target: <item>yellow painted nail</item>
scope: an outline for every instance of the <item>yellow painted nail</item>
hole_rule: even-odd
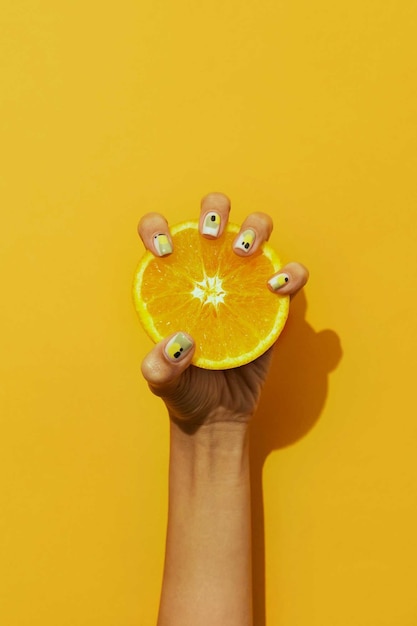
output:
[[[234,248],[248,252],[252,247],[256,237],[255,233],[252,229],[248,229],[239,235],[234,245]]]
[[[170,360],[175,361],[179,360],[181,357],[185,356],[191,348],[193,344],[185,334],[179,331],[167,344],[165,350],[166,354]]]
[[[156,251],[159,256],[164,256],[172,253],[173,249],[171,244],[166,234],[161,233],[156,235],[155,235],[153,239],[154,245]]]

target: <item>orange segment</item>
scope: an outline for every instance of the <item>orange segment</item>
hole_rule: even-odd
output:
[[[226,369],[243,365],[263,354],[275,341],[283,328],[288,315],[289,297],[272,293],[267,287],[267,280],[281,268],[281,262],[268,243],[252,256],[242,257],[235,254],[231,247],[239,227],[230,223],[221,238],[215,239],[206,239],[199,234],[197,220],[178,224],[170,229],[175,251],[167,257],[155,257],[149,251],[145,253],[136,270],[133,288],[134,303],[143,327],[151,338],[157,342],[174,332],[181,330],[190,334],[197,345],[193,361],[196,366],[209,369]]]

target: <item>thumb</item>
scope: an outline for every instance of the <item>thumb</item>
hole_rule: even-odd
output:
[[[179,331],[155,345],[153,349],[144,359],[142,363],[142,373],[145,379],[154,393],[159,396],[164,396],[174,389],[181,374],[190,364],[195,350],[195,346],[191,337],[186,333]]]

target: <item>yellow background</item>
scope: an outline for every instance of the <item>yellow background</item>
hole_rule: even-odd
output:
[[[142,212],[162,210],[172,222],[197,216],[201,196],[212,190],[224,191],[232,198],[234,222],[256,209],[270,212],[276,221],[272,242],[286,260],[302,260],[311,270],[310,284],[293,305],[254,428],[253,453],[255,518],[256,626],[284,626],[411,626],[417,623],[416,380],[416,4],[413,0],[316,1],[122,0],[117,3],[39,0],[2,0],[0,22],[0,600],[0,623],[5,626],[144,626],[155,624],[163,559],[167,493],[167,422],[161,401],[151,397],[140,375],[140,361],[151,345],[140,328],[131,301],[131,280],[142,249],[135,228]],[[263,465],[263,503],[259,484]]]

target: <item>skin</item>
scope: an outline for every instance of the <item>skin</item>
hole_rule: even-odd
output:
[[[142,372],[152,392],[164,401],[170,418],[169,507],[164,573],[157,626],[252,626],[251,549],[248,425],[255,410],[268,372],[272,349],[254,361],[240,368],[221,371],[203,370],[190,364],[194,351],[193,347],[175,362],[168,357],[164,348],[176,332],[155,346],[142,362]],[[236,254],[246,256],[253,254],[270,236],[273,226],[271,216],[261,212],[249,214],[242,224],[239,235],[250,228],[256,235],[250,251],[235,250]],[[139,221],[138,232],[146,248],[155,254],[153,235],[163,233],[170,237],[168,223],[160,213],[148,213]],[[226,225],[230,211],[230,201],[224,194],[212,193],[202,199],[199,225],[201,233],[206,214],[215,210],[221,217],[220,237]],[[308,271],[300,263],[289,263],[279,271],[288,274],[289,280],[278,292],[294,296],[308,280]]]

